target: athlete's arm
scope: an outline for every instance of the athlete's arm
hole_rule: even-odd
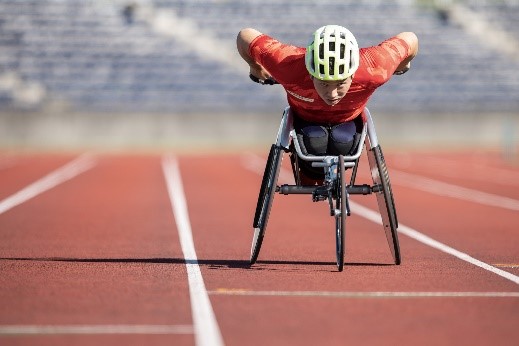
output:
[[[239,53],[242,58],[250,67],[250,74],[256,77],[261,80],[266,80],[271,77],[269,73],[249,55],[249,45],[259,36],[263,34],[255,29],[250,28],[246,28],[241,30],[238,34],[237,39],[237,49]]]
[[[403,32],[395,36],[401,39],[406,42],[410,49],[408,57],[400,63],[395,72],[395,74],[401,74],[406,72],[410,67],[410,63],[418,53],[418,39],[416,35],[412,32]]]

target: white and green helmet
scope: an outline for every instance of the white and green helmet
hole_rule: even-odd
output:
[[[335,25],[327,25],[316,30],[313,35],[312,39],[307,48],[305,59],[306,67],[310,74],[319,80],[330,81],[344,80],[353,75],[359,65],[359,50],[357,42],[352,33],[347,29],[341,26]]]

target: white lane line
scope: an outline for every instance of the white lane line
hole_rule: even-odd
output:
[[[4,325],[0,327],[0,335],[8,336],[33,335],[76,335],[80,334],[87,335],[114,334],[144,334],[148,335],[153,334],[193,334],[193,327],[190,325]]]
[[[391,169],[390,172],[392,181],[396,184],[406,187],[410,187],[419,190],[438,195],[455,198],[480,204],[490,206],[517,211],[519,211],[519,200],[471,189],[451,184],[412,174],[393,169]]]
[[[193,240],[192,233],[187,206],[180,173],[177,160],[171,156],[165,156],[162,161],[163,170],[171,203],[179,234],[182,249],[186,264],[188,278],[190,297],[194,326],[196,344],[200,346],[211,345],[218,346],[224,344],[207,292],[198,262]]]
[[[92,168],[96,163],[95,159],[88,154],[84,154],[40,179],[0,202],[0,214],[5,212],[54,187]]]
[[[458,258],[464,261],[496,274],[517,284],[519,284],[519,277],[508,272],[497,268],[474,258],[469,255],[457,250],[431,238],[409,227],[404,225],[399,222],[398,232],[429,246]],[[349,203],[355,213],[371,221],[381,225],[382,223],[380,214],[355,202],[350,200]],[[250,156],[243,160],[250,159],[252,163],[248,165],[244,165],[245,168],[262,175],[262,172],[258,165],[259,157]]]
[[[209,294],[214,295],[250,296],[283,296],[306,297],[325,297],[348,298],[430,298],[441,297],[464,298],[519,298],[519,292],[358,292],[308,291],[260,291],[231,289],[221,289],[214,291],[210,291]]]
[[[457,250],[451,247],[431,238],[428,236],[400,223],[399,224],[398,232],[418,241],[424,244],[448,254],[498,275],[519,285],[519,277],[508,272],[497,268],[474,258],[467,254]],[[356,214],[376,223],[382,225],[381,217],[379,213],[365,207],[355,202],[350,201],[350,205]]]
[[[479,160],[476,162],[474,158],[469,163],[462,161],[457,161],[453,159],[440,158],[435,156],[423,156],[419,158],[412,157],[408,154],[399,154],[391,158],[392,166],[391,170],[396,169],[406,170],[406,168],[410,167],[420,160],[417,164],[421,167],[425,168],[428,172],[433,172],[438,175],[455,178],[461,178],[478,182],[491,182],[495,184],[506,186],[519,186],[519,182],[516,178],[519,172],[517,171],[502,168],[498,168],[483,164],[486,160]]]
[[[507,263],[495,263],[497,264],[492,264],[493,266],[505,268],[510,268],[514,269],[519,268],[519,264]]]

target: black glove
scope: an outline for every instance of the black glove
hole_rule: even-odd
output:
[[[271,77],[270,77],[264,80],[262,80],[258,78],[251,74],[249,74],[250,79],[255,82],[264,85],[270,85],[279,84]]]

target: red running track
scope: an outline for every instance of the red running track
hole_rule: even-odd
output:
[[[256,265],[248,267],[252,231],[251,226],[265,155],[220,155],[72,155],[0,154],[0,345],[182,345],[207,344],[220,345],[516,345],[519,335],[519,199],[518,166],[506,162],[494,153],[391,153],[386,154],[401,226],[400,243],[404,263],[394,266],[381,226],[368,218],[377,207],[373,196],[353,196],[352,216],[347,220],[346,263],[343,273],[336,272],[334,246],[334,224],[325,202],[313,203],[309,196],[276,196],[263,247]],[[359,182],[368,182],[367,162],[361,162]],[[288,163],[285,159],[282,180],[290,180]]]

